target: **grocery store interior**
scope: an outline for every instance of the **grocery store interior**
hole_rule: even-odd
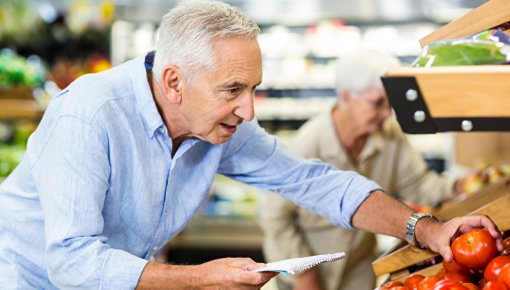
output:
[[[290,142],[298,129],[308,120],[331,107],[338,100],[334,88],[335,62],[347,53],[362,48],[371,48],[384,51],[398,57],[403,67],[410,67],[423,50],[419,40],[439,28],[487,2],[482,0],[230,0],[225,2],[239,7],[255,20],[261,29],[259,39],[263,60],[263,80],[255,95],[255,113],[260,125],[286,143]],[[3,0],[0,3],[0,183],[12,172],[23,156],[28,138],[36,128],[51,98],[81,75],[103,71],[154,49],[157,40],[158,24],[164,14],[180,2],[176,0]],[[262,250],[263,235],[257,221],[265,192],[218,175],[210,191],[209,198],[189,225],[162,250],[158,259],[174,263],[201,263],[215,258],[233,256],[248,256],[259,261],[264,261]],[[510,172],[510,134],[504,131],[459,132],[438,132],[434,134],[405,134],[411,144],[418,151],[431,169],[445,175],[462,176],[474,170],[484,171],[483,181],[474,179],[471,192],[476,192],[505,178]],[[398,241],[379,235],[380,253],[391,248]],[[262,289],[277,289],[277,285],[271,283]]]

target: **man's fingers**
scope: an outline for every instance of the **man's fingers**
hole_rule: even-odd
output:
[[[498,252],[502,252],[504,249],[503,243],[501,239],[497,238],[499,239],[496,239],[496,243],[498,251]]]
[[[253,263],[251,264],[246,264],[244,268],[249,271],[250,271],[260,268],[265,267],[266,264],[262,263]]]
[[[501,233],[500,232],[496,225],[486,216],[481,216],[480,218],[480,222],[485,229],[487,229],[493,238],[497,239],[501,237]]]
[[[442,251],[441,255],[446,262],[451,262],[453,259],[453,255],[451,250],[450,247],[444,247],[446,248]]]

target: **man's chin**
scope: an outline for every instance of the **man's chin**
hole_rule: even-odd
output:
[[[213,138],[208,138],[208,139],[204,141],[206,141],[212,144],[222,144],[228,142],[231,138],[233,136],[229,135],[231,136],[216,136]]]

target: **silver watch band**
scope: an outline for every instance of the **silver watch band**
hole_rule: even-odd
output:
[[[416,212],[412,214],[407,222],[406,227],[405,237],[407,242],[410,244],[422,249],[425,249],[426,247],[420,244],[416,239],[415,232],[415,228],[418,221],[423,218],[434,218],[432,215],[424,213],[418,212]]]

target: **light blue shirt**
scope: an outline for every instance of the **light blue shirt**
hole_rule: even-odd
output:
[[[243,123],[228,143],[216,145],[194,139],[185,140],[172,158],[172,142],[157,109],[149,87],[144,66],[144,58],[140,57],[105,72],[87,75],[80,78],[52,100],[39,126],[29,139],[25,156],[17,168],[0,186],[0,284],[3,289],[134,289],[149,258],[186,226],[207,195],[215,174],[219,173],[260,188],[276,191],[302,206],[325,216],[340,226],[352,228],[351,217],[362,202],[378,185],[353,172],[342,172],[320,162],[303,159],[288,150],[274,137],[266,133],[255,121]]]

